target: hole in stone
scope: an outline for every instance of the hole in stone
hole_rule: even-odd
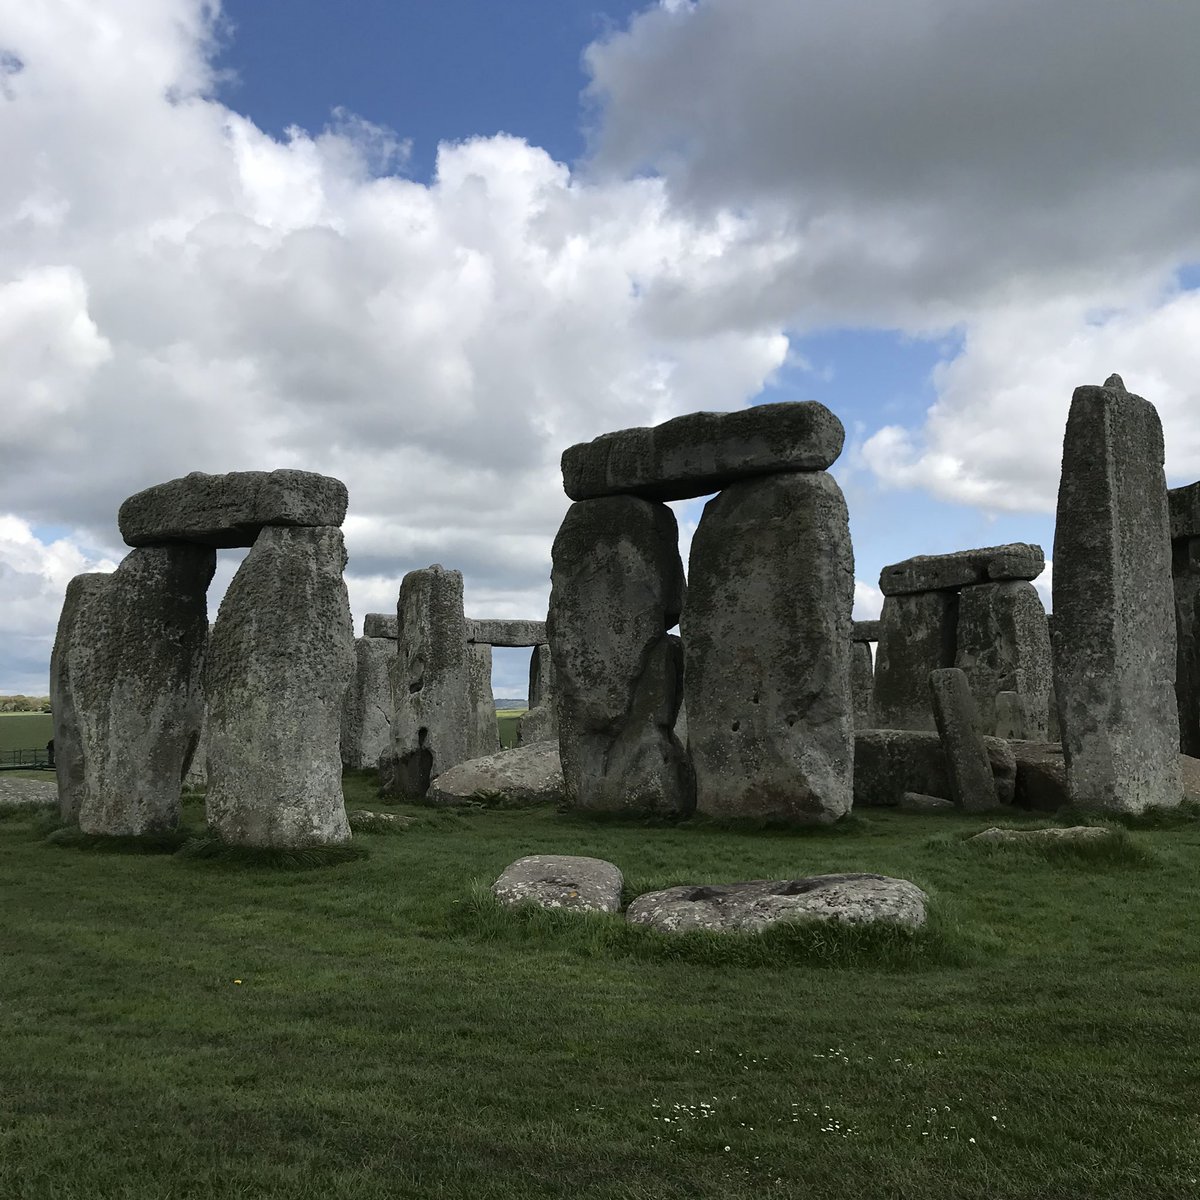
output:
[[[409,694],[413,694],[422,690],[423,688],[423,676],[409,685],[408,690]]]
[[[734,721],[731,726],[731,731],[735,732],[739,731],[740,727],[740,721]]]
[[[751,702],[756,705],[760,703],[760,694],[757,692],[752,695]]]
[[[418,731],[418,747],[425,747],[428,736],[428,728],[422,726]]]

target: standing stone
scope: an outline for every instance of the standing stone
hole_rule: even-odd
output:
[[[553,545],[552,591],[547,625],[556,683],[560,744],[567,802],[582,810],[686,814],[693,809],[694,793],[687,756],[672,733],[680,701],[680,661],[666,631],[678,622],[685,589],[674,514],[665,505],[633,497],[615,497],[575,502],[568,511]]]
[[[995,696],[994,711],[995,715],[994,728],[994,736],[1010,741],[1021,741],[1030,740],[1026,720],[1026,707],[1023,699],[1017,692],[1003,691]]]
[[[932,701],[940,739],[946,756],[951,796],[957,806],[965,812],[981,812],[996,807],[998,800],[990,759],[978,722],[978,714],[967,677],[962,670],[952,668],[933,671],[930,677]]]
[[[851,686],[853,701],[855,729],[872,727],[872,705],[874,682],[874,669],[870,645],[866,642],[854,641],[851,645]]]
[[[469,673],[462,573],[436,565],[407,573],[401,583],[397,608],[399,637],[392,691],[395,705],[390,756],[386,772],[381,770],[381,783],[385,796],[414,797],[425,795],[431,778],[470,756],[474,715],[468,701]]]
[[[343,574],[346,558],[341,531],[334,527],[265,527],[229,585],[214,626],[205,676],[209,715],[207,818],[210,826],[228,844],[288,848],[345,843],[351,836],[342,798],[340,742],[342,703],[354,662],[353,628]]]
[[[359,770],[375,767],[379,757],[390,747],[392,702],[391,689],[391,672],[397,653],[397,642],[385,638],[363,637],[355,640],[355,662],[343,707],[341,751],[343,765],[348,769]]]
[[[206,703],[202,708],[200,725],[194,749],[184,768],[184,786],[191,788],[207,787],[207,708]]]
[[[76,665],[82,678],[90,681],[96,673],[93,658],[99,648],[93,643],[92,632],[100,622],[93,614],[113,576],[107,573],[89,573],[76,576],[68,583],[51,658],[50,687],[56,772],[61,816],[65,823],[77,822],[86,787],[84,738],[82,724],[84,718],[78,708],[72,673]]]
[[[65,657],[60,646],[55,668],[68,677],[78,742],[74,747],[68,734],[65,775],[71,781],[82,766],[82,787],[69,784],[62,808],[66,811],[78,796],[78,821],[83,832],[109,836],[136,836],[174,829],[178,824],[183,775],[198,738],[204,703],[201,683],[208,633],[206,591],[215,569],[215,552],[206,546],[145,546],[132,551],[103,585],[83,583],[70,599],[78,604],[67,622],[69,629]]]
[[[957,648],[958,594],[952,590],[886,596],[883,604],[879,642],[876,653],[873,696],[873,722],[877,728],[932,731],[936,729],[929,689],[929,676],[932,671],[953,666]]]
[[[1200,758],[1200,482],[1169,491],[1169,502],[1173,553],[1172,561],[1177,641],[1176,680],[1175,684],[1179,721],[1181,753]]]
[[[1023,581],[1008,581],[964,587],[959,598],[956,666],[966,673],[979,715],[981,729],[992,730],[996,725],[996,697],[1001,691],[1018,693],[1023,709],[1021,721],[1027,737],[1041,741],[1047,736],[1048,701],[1052,678],[1049,628],[1042,602],[1033,584]]]
[[[517,721],[517,739],[519,744],[526,745],[558,738],[558,727],[552,657],[549,644],[541,644],[533,648],[530,663],[528,701],[528,712]]]
[[[1176,647],[1162,428],[1155,408],[1143,398],[1127,393],[1119,376],[1111,376],[1103,387],[1079,387],[1074,392],[1066,428],[1055,537],[1053,586],[1055,683],[1071,802],[1080,806],[1135,813],[1151,806],[1177,806],[1183,797],[1178,752],[1179,728],[1174,686]]]
[[[853,560],[846,505],[836,481],[824,471],[781,475],[735,483],[707,503],[692,543],[688,598],[681,624],[686,661],[685,680],[690,752],[696,776],[697,811],[719,816],[760,817],[798,822],[830,822],[851,811],[853,792],[853,716],[850,679]]]
[[[553,662],[549,643],[544,643],[533,647],[530,660],[527,705],[530,711],[548,702],[553,693]]]
[[[468,648],[468,704],[472,715],[467,757],[473,759],[495,754],[500,748],[497,715],[492,686],[492,648],[490,644],[470,644]]]

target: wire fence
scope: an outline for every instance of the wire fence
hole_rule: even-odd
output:
[[[53,769],[53,763],[49,751],[43,747],[0,751],[0,770],[31,769]]]

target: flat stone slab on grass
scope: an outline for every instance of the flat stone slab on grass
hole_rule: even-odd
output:
[[[962,587],[987,582],[1009,580],[1032,580],[1041,574],[1045,566],[1044,551],[1037,544],[1013,543],[939,555],[917,556],[883,568],[880,575],[880,588],[885,596],[943,590],[956,590]]]
[[[364,830],[370,832],[370,827],[381,824],[392,826],[402,829],[407,828],[414,824],[417,818],[408,815],[374,810],[354,810],[347,813],[348,822],[352,831]]]
[[[299,470],[282,469],[270,472],[248,471],[214,475],[197,472],[146,489],[126,499],[119,509],[118,528],[127,545],[138,546],[178,541],[193,542],[219,548],[252,546],[260,530],[268,526],[301,527],[342,526],[349,498],[345,484],[335,478]]]
[[[904,792],[898,806],[901,811],[926,814],[935,813],[953,813],[956,809],[955,803],[951,800],[916,792]]]
[[[434,805],[463,805],[485,798],[505,807],[525,807],[558,802],[564,798],[564,784],[558,744],[555,739],[527,744],[456,764],[433,780],[426,797]]]
[[[57,787],[52,773],[48,773],[49,777],[46,781],[18,778],[10,778],[0,777],[0,811],[18,808],[32,808],[57,804],[58,794]]]
[[[510,908],[531,902],[543,908],[615,913],[619,911],[623,878],[621,871],[609,861],[585,856],[534,855],[521,858],[508,866],[492,886],[492,892],[501,903]]]
[[[868,873],[822,875],[791,880],[755,881],[709,885],[687,885],[644,894],[631,903],[625,917],[630,923],[649,926],[665,933],[704,930],[723,932],[756,932],[781,922],[814,919],[860,924],[883,921],[897,922],[916,929],[926,922],[927,895],[910,881]]]
[[[992,827],[966,840],[973,843],[1008,845],[1043,845],[1070,842],[1081,843],[1102,841],[1114,837],[1114,831],[1106,828],[1089,826],[1078,826],[1035,830],[1017,830]]]
[[[611,433],[567,448],[562,457],[564,488],[569,497],[576,501],[623,494],[664,501],[686,499],[713,493],[738,480],[767,474],[825,470],[840,456],[845,431],[839,419],[822,404],[810,401],[767,404],[736,412],[701,412],[682,416],[653,427],[639,427]]]

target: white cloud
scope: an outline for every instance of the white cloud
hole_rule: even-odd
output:
[[[857,620],[871,620],[878,619],[881,613],[883,601],[883,594],[878,587],[855,579],[854,590],[853,617]]]

